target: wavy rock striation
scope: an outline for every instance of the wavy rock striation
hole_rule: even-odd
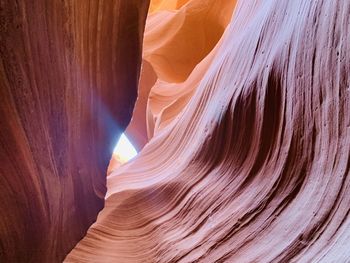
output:
[[[83,0],[21,1],[4,0],[0,2],[0,171],[0,262],[61,262],[66,255],[83,236],[88,228],[95,220],[104,203],[107,166],[114,146],[119,135],[129,122],[136,97],[141,58],[141,49],[144,27],[148,6],[148,0],[106,1]]]
[[[135,146],[141,149],[156,132],[170,122],[184,107],[192,96],[194,91],[209,65],[215,53],[226,27],[230,20],[236,1],[216,0],[197,0],[187,1],[166,0],[162,1],[151,1],[149,13],[146,23],[143,56],[143,66],[140,79],[139,94],[135,107],[132,120],[126,131],[127,135],[132,138]]]
[[[66,258],[67,262],[327,262],[348,262],[350,258],[350,175],[350,2],[346,0],[305,1],[301,0],[266,0],[250,1],[242,0],[237,3],[232,20],[212,61],[184,109],[169,123],[157,133],[134,160],[115,171],[108,177],[105,207],[85,237]],[[178,75],[172,82],[183,81]]]

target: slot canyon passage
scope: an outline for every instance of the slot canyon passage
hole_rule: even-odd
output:
[[[0,262],[217,262],[350,262],[350,0],[83,0],[0,0]],[[139,151],[137,156],[123,165],[111,158],[114,146],[123,130]]]

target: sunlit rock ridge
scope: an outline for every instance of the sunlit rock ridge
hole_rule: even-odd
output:
[[[121,263],[186,262],[350,262],[350,2],[346,0],[157,0],[114,0],[14,1],[0,1],[0,93],[0,155],[0,262],[116,262]],[[133,159],[123,164],[113,165],[112,151],[123,130],[139,152]]]

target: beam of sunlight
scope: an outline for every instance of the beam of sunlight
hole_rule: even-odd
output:
[[[114,150],[113,155],[117,157],[118,161],[122,164],[125,163],[137,155],[137,151],[136,150],[132,144],[128,139],[124,133],[123,133],[120,138]]]

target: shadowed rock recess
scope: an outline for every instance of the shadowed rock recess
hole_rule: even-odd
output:
[[[0,153],[0,261],[30,262],[73,262],[163,263],[174,262],[350,262],[350,0],[151,0],[146,18],[148,2],[140,0],[68,1],[0,1],[1,58]],[[141,59],[143,60],[138,97],[132,121],[126,132],[141,151],[133,160],[110,171],[106,179],[106,171],[114,141],[129,122],[136,95]],[[145,24],[143,51],[141,55],[141,43]]]
[[[65,256],[85,234],[87,229],[96,219],[98,213],[103,207],[106,188],[106,173],[109,160],[118,137],[130,120],[133,106],[136,99],[141,57],[141,50],[144,26],[149,4],[147,0],[116,0],[110,1],[80,0],[32,0],[1,0],[0,5],[0,189],[0,262],[62,262]]]

